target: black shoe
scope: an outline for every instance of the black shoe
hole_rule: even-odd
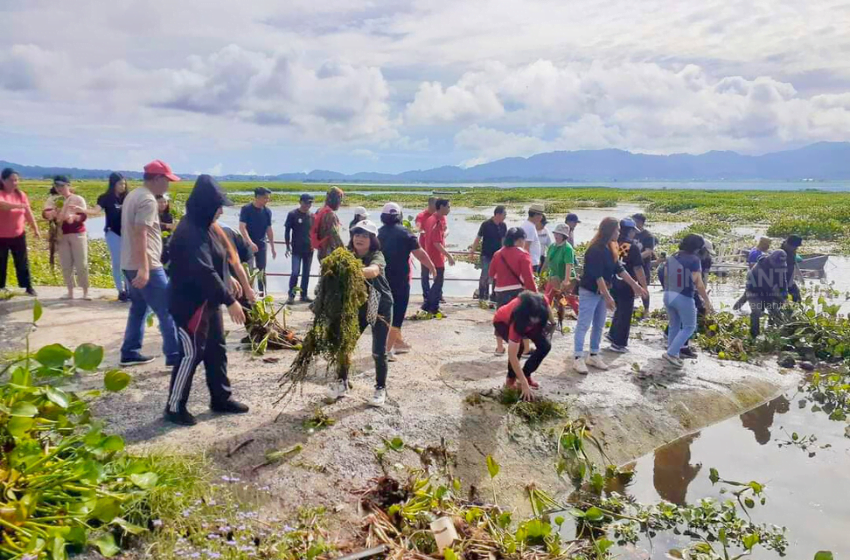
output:
[[[127,292],[121,291],[123,292],[119,292],[118,299],[119,302],[128,302],[130,298],[129,299],[129,295]]]
[[[32,297],[37,297],[38,295],[34,288],[30,287],[25,290],[26,294]]]
[[[138,354],[138,355],[126,358],[122,358],[118,365],[123,367],[127,367],[147,364],[153,362],[155,358]]]
[[[178,365],[181,361],[179,357],[174,357],[172,358],[167,358],[165,362],[166,367],[168,368],[172,368]]]
[[[680,349],[680,358],[686,358],[693,359],[697,358],[698,354],[694,350],[689,347],[684,347]]]
[[[308,296],[302,296],[299,300],[303,303],[312,303],[314,300]]]
[[[211,403],[210,407],[214,412],[223,413],[243,414],[249,412],[249,407],[246,405],[230,399],[222,403]]]
[[[286,303],[288,305],[293,305],[295,302],[295,297],[290,295],[287,300]]]
[[[183,410],[178,412],[173,412],[166,410],[164,416],[164,420],[171,423],[183,426],[193,426],[197,424],[195,417],[187,410]]]

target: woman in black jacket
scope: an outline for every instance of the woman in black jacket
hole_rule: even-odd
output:
[[[180,358],[172,373],[168,402],[165,413],[165,420],[182,425],[194,425],[196,421],[186,407],[195,370],[200,363],[204,363],[213,411],[227,413],[246,413],[249,407],[231,399],[230,383],[227,376],[227,360],[221,304],[227,306],[231,319],[238,324],[244,324],[245,317],[242,307],[236,300],[242,293],[251,294],[245,275],[239,282],[230,276],[230,266],[235,264],[234,270],[241,270],[235,251],[227,236],[215,222],[223,207],[232,204],[215,180],[208,175],[200,175],[186,204],[186,215],[175,231],[170,244],[172,258],[169,291],[169,309],[177,327],[180,346]]]

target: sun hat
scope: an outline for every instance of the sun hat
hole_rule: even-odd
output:
[[[540,214],[545,215],[545,209],[544,205],[540,204],[533,204],[529,206],[528,211],[530,212],[534,212]]]
[[[377,235],[378,229],[376,224],[369,220],[364,220],[359,222],[352,228],[351,233],[354,234],[358,232],[358,230],[362,230],[373,235]]]
[[[566,237],[569,237],[570,233],[570,228],[564,223],[562,224],[558,224],[555,228],[553,232],[554,234],[558,234],[562,235]]]
[[[361,207],[355,207],[354,210],[354,215],[357,216],[363,216],[367,217],[370,215],[364,207],[360,206]]]
[[[166,163],[160,160],[155,160],[144,166],[144,173],[154,175],[162,175],[172,182],[176,182],[181,181],[181,178],[174,174],[170,166]]]
[[[390,203],[385,204],[382,210],[382,214],[397,215],[401,214],[401,207],[397,204],[392,202],[388,202]]]
[[[713,244],[709,239],[705,238],[703,238],[704,244],[703,246],[710,256],[716,256],[716,254],[714,250]]]

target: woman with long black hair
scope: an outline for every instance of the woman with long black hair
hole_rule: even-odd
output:
[[[599,355],[602,336],[606,321],[607,310],[614,311],[617,305],[610,292],[615,275],[624,281],[633,292],[641,297],[645,297],[647,293],[619,263],[619,248],[616,242],[620,232],[619,222],[616,218],[608,217],[603,219],[585,254],[583,270],[579,285],[579,312],[574,339],[574,358],[573,367],[576,372],[584,375],[588,373],[588,365],[606,371],[608,367]],[[589,357],[585,358],[584,345],[588,330],[591,330]]]
[[[172,260],[169,288],[169,310],[177,327],[180,348],[179,359],[172,372],[169,395],[164,418],[171,423],[190,426],[196,423],[194,416],[186,408],[193,377],[198,365],[203,361],[211,400],[210,409],[222,413],[244,413],[249,410],[247,406],[232,399],[230,382],[227,376],[227,357],[221,305],[225,305],[233,322],[242,325],[246,319],[241,304],[237,301],[242,294],[251,294],[250,284],[240,264],[236,252],[227,235],[215,221],[220,216],[223,206],[231,205],[224,192],[210,175],[200,175],[186,203],[186,215],[175,231],[171,241]],[[238,280],[231,277],[231,271],[236,271]]]
[[[18,284],[29,296],[37,296],[31,281],[28,260],[28,255],[25,230],[25,222],[29,224],[37,238],[41,238],[40,231],[31,210],[30,204],[26,194],[18,188],[19,176],[12,168],[4,168],[0,174],[0,291],[6,288],[8,255],[11,252],[14,263]]]
[[[517,379],[524,400],[530,401],[534,399],[531,390],[539,388],[539,384],[534,381],[531,376],[539,367],[552,348],[547,336],[547,329],[550,322],[550,305],[541,294],[525,290],[519,296],[497,310],[493,322],[497,335],[508,344],[508,369],[505,387],[512,389],[517,388]],[[520,365],[520,359],[523,353],[523,340],[534,342],[535,349],[523,366]]]
[[[121,269],[121,209],[128,192],[126,180],[122,174],[114,172],[109,175],[107,191],[98,197],[94,211],[98,213],[103,210],[105,217],[105,224],[104,228],[105,238],[110,254],[113,279],[118,295],[118,300],[124,302],[129,301],[127,281]]]
[[[371,407],[382,407],[386,399],[386,384],[388,373],[387,341],[390,327],[393,320],[393,298],[385,271],[387,267],[378,236],[378,227],[368,219],[358,222],[351,232],[351,238],[348,248],[363,264],[362,272],[368,285],[369,297],[359,310],[358,317],[361,336],[368,326],[372,326],[372,355],[374,360],[376,376],[374,397],[368,402]],[[349,389],[348,378],[349,370],[343,366],[339,372],[339,379],[330,387],[330,397],[335,400],[347,396]]]

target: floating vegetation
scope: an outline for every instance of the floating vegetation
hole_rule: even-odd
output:
[[[268,350],[300,350],[303,342],[297,337],[295,332],[286,326],[286,309],[282,304],[275,309],[274,301],[271,295],[257,300],[251,308],[246,311],[246,317],[245,326],[252,351],[255,355],[262,355]],[[278,321],[280,317],[283,322]]]

